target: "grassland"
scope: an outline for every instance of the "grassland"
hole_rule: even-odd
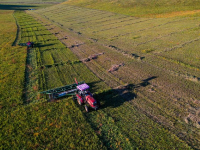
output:
[[[177,139],[175,135],[171,134],[166,130],[141,113],[138,114],[138,109],[131,107],[129,112],[127,112],[128,104],[122,105],[124,101],[123,97],[118,96],[118,92],[110,90],[108,86],[93,74],[84,64],[79,61],[75,55],[55,38],[47,29],[36,23],[34,18],[32,24],[30,16],[23,14],[17,14],[16,18],[19,20],[19,24],[22,29],[22,40],[19,42],[23,42],[29,39],[35,42],[39,46],[35,49],[37,64],[37,68],[45,67],[43,68],[41,74],[45,74],[43,76],[38,73],[39,83],[43,86],[38,86],[38,90],[47,89],[67,84],[73,83],[74,77],[76,77],[79,81],[83,80],[91,86],[92,90],[96,92],[96,98],[101,101],[102,109],[97,112],[92,112],[88,114],[85,113],[77,114],[76,113],[84,112],[83,108],[77,107],[77,104],[71,99],[61,102],[61,108],[70,105],[64,111],[68,110],[69,114],[74,111],[72,119],[67,115],[66,121],[70,120],[71,126],[66,126],[67,130],[65,135],[66,140],[68,139],[69,146],[79,148],[83,147],[87,149],[97,149],[110,148],[117,149],[115,148],[130,149],[136,147],[153,149],[154,148],[186,147],[189,148],[183,141]],[[142,117],[145,121],[149,125],[143,127],[136,125],[132,126],[135,121],[135,119],[139,121]],[[138,132],[134,134],[129,134],[128,132],[131,128],[135,128]],[[149,143],[145,143],[145,147],[141,142],[146,140],[152,141]],[[89,125],[85,124],[81,116],[82,114]],[[29,106],[35,98],[29,98]],[[144,136],[144,131],[150,133],[148,137]],[[70,130],[79,132],[73,132],[66,137],[66,136]],[[63,145],[62,140],[54,145]],[[128,116],[134,120],[132,121],[127,121]],[[166,138],[169,142],[167,144],[163,144]],[[151,140],[158,135],[158,139],[153,141]],[[55,107],[56,103],[51,105],[56,111]],[[57,113],[59,117],[62,112],[58,111]],[[91,126],[91,128],[85,129],[82,126],[86,127]],[[20,18],[30,21],[27,23]],[[60,118],[61,123],[66,119]],[[27,89],[30,94],[34,92]],[[124,128],[125,122],[129,124]],[[147,126],[152,126],[151,131]],[[94,136],[96,139],[88,139]],[[56,124],[59,129],[59,125],[57,122]],[[126,112],[126,114],[121,114],[122,112]],[[125,116],[126,120],[122,120]],[[87,134],[89,136],[82,137]],[[70,138],[74,136],[74,140]],[[93,140],[93,144],[89,142]],[[78,118],[73,118],[78,115]],[[34,78],[29,80],[36,80]],[[28,86],[31,85],[29,81]],[[63,117],[66,116],[64,112]],[[118,103],[114,103],[115,100]],[[77,122],[74,124],[71,122]],[[80,123],[82,127],[79,127]],[[50,134],[52,132],[46,132]],[[55,136],[59,136],[56,133]],[[95,143],[94,140],[98,140]],[[79,144],[80,141],[83,144]],[[29,57],[34,58],[30,55]],[[73,63],[66,63],[71,62]]]
[[[19,3],[17,4],[22,3],[41,3],[39,4],[46,3],[51,3],[49,2],[54,3],[64,2],[66,0],[0,0],[0,2],[4,3],[2,2],[6,3],[4,2],[9,3]]]
[[[1,130],[1,149],[61,149],[65,148],[74,149],[199,149],[199,97],[199,64],[198,60],[199,16],[163,18],[137,18],[115,13],[61,4],[35,11],[18,11],[14,13],[19,29],[17,40],[15,38],[17,27],[13,28],[15,20],[12,16],[13,11],[2,10],[2,20],[7,19],[8,23],[2,21],[2,44],[1,54],[6,56],[1,62],[4,67],[2,71],[4,75],[0,82],[5,82],[1,88]],[[79,82],[83,80],[89,84],[92,92],[95,92],[95,98],[101,102],[101,109],[87,113],[70,97],[65,98],[49,103],[46,97],[39,94],[39,91],[73,83],[75,76]],[[24,47],[11,47],[9,40],[24,43],[30,40],[35,43],[36,47],[26,52]],[[18,88],[12,89],[13,94],[9,95],[11,84],[19,80],[21,81]],[[15,72],[9,65],[9,70],[6,69],[8,60],[15,68]],[[20,77],[12,78],[16,71]],[[191,51],[190,43],[195,45]],[[23,66],[18,69],[14,64]],[[17,54],[13,50],[17,48]],[[85,61],[88,57],[91,61]],[[7,24],[12,25],[8,28]],[[91,58],[95,55],[96,59]],[[11,36],[7,35],[8,31]]]
[[[107,149],[111,148],[116,149],[146,148],[150,149],[157,148],[185,148],[189,149],[186,143],[176,137],[161,126],[150,119],[142,113],[139,113],[137,108],[130,106],[125,102],[123,98],[119,96],[117,91],[113,91],[91,72],[87,68],[83,63],[72,63],[78,61],[77,57],[43,26],[29,15],[19,11],[14,13],[21,31],[21,38],[20,43],[24,43],[28,40],[35,42],[36,47],[27,52],[27,58],[22,59],[27,62],[24,69],[29,76],[25,78],[25,92],[26,96],[19,100],[20,104],[12,108],[3,106],[1,110],[2,129],[1,134],[1,149],[7,149],[11,148],[30,149],[38,148],[45,149],[60,149],[64,147],[80,149]],[[83,108],[77,106],[77,103],[71,98],[63,99],[54,103],[42,103],[42,97],[36,97],[39,91],[54,87],[72,83],[75,76],[79,80],[85,80],[96,92],[97,97],[102,103],[102,109],[97,112],[92,112],[88,114],[84,113]],[[140,126],[141,122],[141,118],[145,120],[145,125]],[[130,107],[128,112],[126,107]],[[19,48],[25,50],[22,46]],[[130,127],[132,132],[129,133]],[[138,120],[137,124],[134,120]],[[146,140],[150,141],[147,144]],[[169,141],[166,144],[165,140]],[[56,50],[57,55],[54,54]],[[23,73],[18,72],[22,75]],[[71,63],[66,63],[70,61]]]
[[[3,34],[1,37],[2,41],[1,48],[1,110],[1,149],[22,149],[47,148],[45,149],[54,148],[62,148],[66,146],[72,149],[74,148],[99,149],[103,149],[103,147],[95,133],[85,119],[85,118],[72,99],[66,100],[59,103],[39,103],[35,105],[31,105],[37,98],[29,96],[35,94],[39,89],[37,85],[41,73],[38,73],[37,62],[34,57],[37,49],[33,49],[27,53],[26,48],[17,46],[11,47],[15,38],[17,29],[13,15],[13,11],[1,11],[1,33]],[[15,12],[15,17],[27,20],[29,18],[29,22],[18,19],[19,26],[25,28],[21,30],[21,42],[28,40],[34,40],[35,37],[28,24],[32,21],[27,15],[23,15],[19,12]],[[27,81],[25,77],[25,70],[30,75]],[[38,26],[33,29],[39,29],[43,27],[38,24]],[[24,93],[28,93],[26,97],[23,97]],[[24,89],[24,83],[28,88]],[[26,59],[32,60],[30,61],[26,61]],[[29,97],[29,101],[25,100]],[[36,34],[42,31],[39,30]],[[39,74],[34,74],[35,71]],[[90,136],[94,137],[91,140]],[[31,64],[26,64],[28,62]]]
[[[1,64],[0,71],[1,76],[0,81],[1,86],[0,91],[0,95],[1,99],[0,104],[0,108],[3,109],[9,107],[11,108],[19,105],[22,104],[22,99],[24,83],[25,59],[26,61],[26,51],[20,47],[12,47],[13,41],[15,40],[17,28],[15,23],[15,19],[13,17],[13,11],[2,11],[1,9],[0,13],[1,17],[0,18],[1,25],[0,32],[1,32],[0,37],[0,44],[1,42],[0,49],[0,57],[1,55],[0,64]]]
[[[73,6],[70,6],[66,4],[62,4],[46,9],[33,12],[32,15],[39,19],[47,28],[50,32],[55,34],[59,39],[77,55],[80,60],[84,60],[93,54],[105,53],[94,60],[85,63],[94,73],[110,87],[121,93],[120,95],[129,102],[123,103],[121,107],[134,107],[149,118],[158,123],[163,127],[173,133],[178,137],[194,148],[198,150],[199,140],[199,102],[198,100],[200,96],[198,91],[199,87],[199,54],[198,50],[199,36],[199,19],[198,15],[194,15],[186,16],[178,15],[174,17],[160,18],[140,18],[104,11]],[[120,66],[117,71],[109,73],[108,70],[112,70],[112,65]],[[133,133],[128,134],[126,128],[122,131],[134,139]],[[127,128],[135,122],[130,121],[130,125],[126,120]],[[108,113],[113,111],[109,109]],[[111,115],[115,118],[117,116]],[[120,86],[120,88],[115,87]]]
[[[97,1],[95,0],[69,0],[65,2],[65,4],[74,5],[80,7],[102,10],[131,16],[140,17],[171,17],[179,15],[196,14],[197,12],[199,17],[199,11],[195,11],[193,10],[198,10],[200,9],[200,5],[198,1],[199,0],[187,0],[189,1],[181,0],[168,0],[170,1],[164,0],[158,0],[160,1],[154,0],[142,0],[144,1],[136,0],[112,0],[114,1],[106,0]]]

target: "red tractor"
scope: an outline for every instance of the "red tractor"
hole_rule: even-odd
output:
[[[86,83],[82,82],[80,82],[78,83],[75,79],[76,83],[77,84],[65,85],[66,86],[56,88],[41,92],[42,94],[46,94],[49,95],[50,102],[51,101],[61,98],[61,97],[73,95],[73,98],[77,99],[77,100],[80,106],[81,105],[85,104],[85,109],[87,113],[89,110],[89,106],[95,110],[97,110],[100,106],[100,102],[96,101],[93,97],[93,96],[89,91],[89,87]]]
[[[85,109],[87,113],[89,110],[88,106],[89,106],[95,110],[97,110],[99,108],[100,104],[100,102],[94,99],[93,95],[91,94],[89,90],[89,86],[85,83],[82,84],[77,86],[76,97],[77,101],[79,104],[80,105],[86,104],[85,105]]]

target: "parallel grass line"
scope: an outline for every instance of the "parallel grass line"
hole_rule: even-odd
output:
[[[120,34],[110,37],[113,38],[117,38],[122,36],[126,36],[133,33],[144,31],[152,29],[158,27],[173,23],[178,22],[182,20],[185,20],[183,19],[179,19],[181,20],[177,20],[171,21],[161,24],[146,28],[140,30],[127,33]]]

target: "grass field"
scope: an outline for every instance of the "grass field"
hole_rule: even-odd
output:
[[[160,1],[154,0],[141,0],[143,1],[137,0],[116,0],[112,1],[108,0],[103,0],[99,1],[93,0],[69,0],[64,3],[66,4],[73,5],[86,8],[97,9],[127,15],[139,17],[169,17],[180,16],[190,14],[198,15],[199,16],[200,5],[198,0],[191,0],[187,1],[183,0],[168,0],[170,1],[164,0],[158,0]],[[199,11],[194,11],[197,10]]]
[[[198,91],[199,87],[199,55],[198,51],[199,35],[199,17],[195,15],[185,16],[179,16],[163,18],[144,18],[132,17],[120,14],[98,10],[72,6],[67,6],[68,3],[55,6],[42,10],[36,11],[37,15],[42,13],[44,18],[40,18],[44,25],[48,25],[47,29],[53,33],[59,33],[55,35],[64,43],[78,56],[80,60],[84,59],[91,55],[105,52],[105,54],[100,56],[96,60],[85,63],[96,75],[107,83],[111,88],[128,83],[128,87],[133,87],[130,91],[126,89],[121,91],[126,91],[123,97],[131,100],[131,106],[136,107],[154,121],[156,121],[185,141],[193,141],[187,143],[195,148],[198,142],[198,134],[199,123],[198,119],[199,109],[199,104],[198,100],[200,95]],[[118,70],[111,73],[107,72],[113,65],[118,65],[124,63]],[[137,98],[133,100],[135,92]],[[131,92],[133,95],[128,96]],[[71,46],[76,44],[76,47]],[[182,135],[184,133],[184,139]]]
[[[1,80],[1,102],[0,106],[1,116],[1,149],[61,149],[65,148],[72,149],[199,149],[199,105],[199,86],[199,55],[198,51],[199,35],[199,15],[181,16],[166,18],[135,17],[99,10],[71,6],[67,3],[33,11],[20,11],[4,10],[0,11],[2,20],[0,25],[2,41],[0,53],[2,57]],[[101,108],[97,111],[85,112],[83,107],[79,106],[70,96],[54,102],[47,102],[46,96],[38,94],[41,91],[73,83],[75,76],[79,82],[83,80],[90,85],[91,91],[95,93],[95,98],[101,102]],[[26,43],[29,39],[37,45],[33,49],[26,51],[26,47],[10,46],[17,43]],[[84,61],[94,55],[98,55],[96,59]],[[79,5],[78,1],[69,1],[69,3]],[[84,3],[84,7],[89,7],[88,3]],[[90,5],[97,4],[90,0]],[[15,23],[15,19],[18,26],[18,32]],[[123,2],[119,0],[117,4]],[[100,7],[100,3],[95,6]],[[19,86],[10,86],[14,84]],[[144,16],[148,16],[147,12]]]
[[[39,97],[36,97],[38,93],[38,90],[44,90],[46,83],[43,78],[43,71],[38,71],[41,64],[39,54],[38,55],[39,48],[33,49],[27,53],[27,59],[26,56],[26,48],[17,46],[8,51],[10,48],[10,41],[14,40],[16,31],[15,21],[12,15],[14,11],[8,11],[10,14],[10,19],[7,12],[1,10],[1,16],[7,18],[8,21],[1,24],[2,29],[6,34],[9,30],[11,35],[12,35],[5,45],[2,45],[1,54],[5,60],[0,61],[2,65],[10,69],[2,68],[1,72],[5,75],[1,77],[1,102],[1,143],[1,149],[6,149],[15,148],[26,149],[43,148],[47,149],[52,148],[59,148],[68,147],[72,149],[76,147],[79,149],[83,148],[90,149],[104,149],[100,141],[94,131],[72,99],[68,99],[55,103],[40,103]],[[15,12],[14,16],[17,18],[21,31],[21,38],[20,42],[24,42],[28,40],[31,40],[37,43],[37,39],[41,39],[40,42],[45,42],[42,37],[45,32],[45,28],[29,16],[22,12]],[[15,27],[15,31],[10,31],[7,24],[7,31],[3,27],[8,23]],[[58,82],[54,81],[56,85],[61,84],[58,77]],[[24,79],[24,73],[26,70],[26,76],[30,75]],[[23,89],[26,94],[26,96],[23,96]],[[62,45],[57,39],[56,43]],[[33,105],[37,99],[37,104]],[[51,34],[48,38],[52,39]],[[29,22],[24,21],[29,19]],[[10,63],[9,68],[7,63]],[[91,140],[90,136],[94,137]],[[75,57],[71,57],[73,60]],[[56,70],[55,66],[53,70]],[[69,79],[68,82],[72,82]],[[42,86],[39,86],[39,82]],[[24,82],[25,84],[25,89],[24,88]],[[25,62],[27,63],[25,67]]]
[[[13,3],[41,3],[39,4],[43,3],[47,3],[51,2],[52,3],[56,3],[65,2],[65,0],[0,0],[0,2]]]

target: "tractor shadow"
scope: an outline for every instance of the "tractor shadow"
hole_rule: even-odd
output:
[[[133,100],[138,97],[135,91],[136,90],[142,87],[146,87],[146,86],[150,85],[150,81],[158,77],[154,76],[153,76],[144,80],[142,80],[142,82],[138,84],[129,84],[124,86],[120,86],[116,88],[108,90],[95,94],[94,97],[96,100],[100,101],[101,105],[100,109],[104,109],[108,107],[115,108],[120,106],[125,102]]]
[[[56,44],[44,44],[40,43],[36,43],[35,42],[34,47],[43,47],[52,46]]]

